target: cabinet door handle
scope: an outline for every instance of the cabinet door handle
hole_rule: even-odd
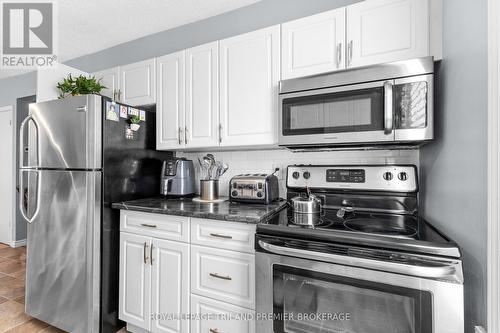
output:
[[[348,63],[350,67],[352,65],[353,51],[353,40],[351,40],[350,42],[349,40],[348,49]]]
[[[152,267],[153,263],[153,259],[154,261],[153,256],[153,244],[152,242],[150,249],[150,264]]]
[[[219,333],[218,329],[216,328],[214,329],[210,328],[209,331],[211,333]]]
[[[148,258],[147,253],[147,249],[148,247],[147,242],[144,242],[144,246],[143,257],[144,263],[147,263]]]
[[[187,135],[188,137],[188,129],[186,125],[184,132],[184,139],[186,146],[188,142]]]
[[[181,145],[182,143],[182,129],[180,126],[178,129],[178,144]]]
[[[216,273],[209,273],[209,275],[215,278],[226,280],[231,280],[233,279],[229,276],[222,276]]]
[[[117,93],[117,97],[118,95],[117,100],[121,100],[121,89],[119,89]]]
[[[158,226],[156,225],[143,223],[139,224],[144,227],[152,228],[156,228]]]
[[[337,46],[337,67],[340,67],[342,59],[342,43],[339,43]]]
[[[223,128],[221,122],[219,125],[219,143],[222,143],[222,130]]]
[[[232,236],[227,235],[223,235],[215,233],[210,233],[210,236],[219,238],[228,239],[232,239]]]

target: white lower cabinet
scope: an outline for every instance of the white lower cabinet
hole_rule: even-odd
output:
[[[119,289],[119,318],[124,321],[135,326],[148,330],[150,330],[150,298],[151,292],[150,288],[151,280],[151,266],[148,260],[150,250],[151,238],[143,236],[121,232],[120,235],[120,266]]]
[[[255,258],[253,254],[249,254],[212,248],[199,246],[191,246],[191,291],[196,294],[216,299],[236,305],[251,309],[255,309]]]
[[[195,332],[218,333],[255,333],[255,256],[253,250],[254,225],[166,215],[121,210],[120,239],[119,318],[127,323],[127,331],[135,333],[184,333]],[[203,316],[207,314],[215,314],[215,316]],[[193,245],[202,243],[207,246]]]
[[[191,314],[196,317],[191,321],[191,333],[255,333],[254,311],[219,301],[199,296],[192,294],[191,299]]]
[[[151,313],[159,316],[151,319],[151,328],[152,332],[189,332],[189,320],[169,320],[160,316],[164,314],[180,315],[189,313],[189,258],[189,244],[185,244],[169,241],[153,239],[153,247],[151,260],[152,264],[151,302]]]

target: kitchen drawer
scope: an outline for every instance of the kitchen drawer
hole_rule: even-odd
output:
[[[200,295],[216,299],[225,302],[251,309],[255,309],[255,256],[251,254],[204,247],[191,245],[191,292]]]
[[[250,253],[254,253],[255,224],[250,224],[202,219],[193,218],[191,222],[191,243],[194,244]]]
[[[120,217],[120,230],[126,232],[158,238],[183,242],[189,242],[189,217],[178,216],[158,214],[121,210]]]
[[[196,295],[191,295],[191,314],[195,315],[199,320],[195,319],[191,321],[191,333],[211,333],[215,332],[224,333],[255,333],[255,312],[244,308]],[[233,320],[226,319],[230,316],[240,317]],[[204,316],[209,313],[211,317]],[[220,315],[218,318],[212,315]]]

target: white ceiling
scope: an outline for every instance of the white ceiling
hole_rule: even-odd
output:
[[[57,59],[61,62],[111,47],[129,41],[155,33],[197,21],[255,3],[261,0],[54,0],[57,6],[58,25],[57,29],[58,37]],[[21,74],[18,70],[0,70],[0,78]]]

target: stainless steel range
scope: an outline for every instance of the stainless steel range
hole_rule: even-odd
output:
[[[258,225],[256,241],[257,301],[257,332],[293,333],[306,332],[435,333],[463,333],[463,284],[462,265],[458,246],[418,216],[418,188],[417,171],[414,166],[398,165],[379,166],[288,166],[287,180],[289,207],[265,223]]]

